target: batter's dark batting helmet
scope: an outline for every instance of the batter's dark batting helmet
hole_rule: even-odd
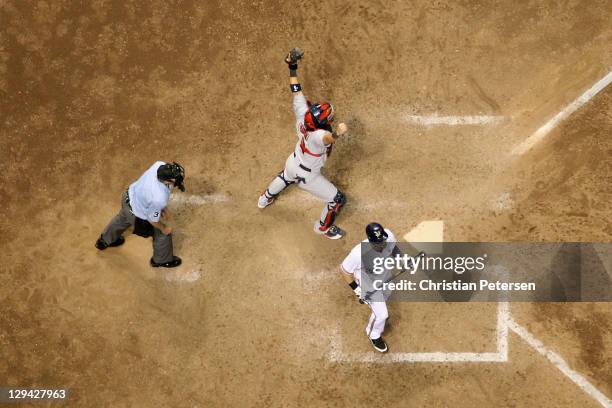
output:
[[[169,164],[165,164],[159,167],[157,171],[157,176],[160,181],[165,181],[174,180],[174,185],[184,192],[185,188],[183,184],[185,175],[184,168],[179,164],[175,162]]]
[[[304,121],[307,128],[310,130],[325,128],[329,122],[333,121],[334,117],[334,110],[333,106],[329,103],[322,102],[324,103],[315,103],[310,105],[309,110],[305,115]]]
[[[366,234],[369,242],[374,243],[380,243],[386,241],[388,237],[388,235],[381,224],[374,222],[367,225],[366,230]]]

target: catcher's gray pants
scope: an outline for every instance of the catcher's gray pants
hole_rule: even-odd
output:
[[[115,241],[130,227],[134,225],[135,217],[131,211],[126,201],[127,195],[127,190],[121,195],[121,209],[117,215],[113,218],[107,226],[102,234],[102,239],[108,244]],[[154,228],[153,243],[153,260],[157,263],[163,263],[172,261],[173,257],[173,252],[172,235],[165,235],[159,228]]]
[[[318,171],[308,171],[300,167],[292,152],[286,161],[285,167],[272,181],[267,188],[266,193],[268,197],[276,197],[287,187],[292,184],[297,184],[300,188],[309,192],[322,201],[327,203],[322,211],[321,218],[315,222],[315,229],[327,230],[333,223],[335,217],[330,217],[330,212],[336,213],[339,211],[338,204],[333,200],[338,192],[337,188]]]

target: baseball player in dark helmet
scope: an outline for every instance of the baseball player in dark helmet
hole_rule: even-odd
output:
[[[181,258],[173,255],[172,228],[163,222],[170,216],[167,206],[171,191],[175,186],[184,192],[184,182],[185,172],[183,167],[176,162],[170,163],[159,161],[151,166],[137,181],[131,184],[127,190],[123,192],[121,199],[121,208],[118,214],[112,219],[98,239],[95,245],[97,249],[104,250],[109,247],[116,247],[122,245],[125,241],[122,235],[130,226],[134,226],[134,233],[143,237],[153,237],[153,256],[150,261],[151,266],[172,268],[181,265]]]
[[[366,235],[369,241],[376,250],[380,252],[386,246],[386,242],[389,236],[381,224],[374,222],[366,225]]]
[[[371,244],[363,247],[361,242],[354,247],[342,263],[341,268],[343,277],[360,301],[368,305],[372,311],[365,331],[374,349],[382,353],[386,352],[388,348],[382,337],[388,315],[388,310],[385,301],[368,301],[362,294],[362,274],[364,271],[363,258],[369,254],[362,254],[362,250],[374,251],[373,256],[378,257],[389,257],[396,252],[396,239],[393,233],[378,223],[372,222],[366,226],[365,230],[367,239],[362,242]]]

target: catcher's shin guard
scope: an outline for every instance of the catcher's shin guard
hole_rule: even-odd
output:
[[[323,211],[320,222],[319,231],[323,232],[328,230],[332,226],[333,226],[336,218],[347,201],[345,196],[339,189],[336,195],[333,200],[327,203]]]

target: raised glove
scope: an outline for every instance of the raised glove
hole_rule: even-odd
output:
[[[303,57],[304,53],[301,49],[296,47],[291,50],[285,59],[285,61],[289,66],[290,69],[297,69],[297,64],[299,60]]]
[[[294,64],[298,62],[303,56],[304,55],[304,51],[299,48],[296,47],[291,50],[290,51],[285,61],[289,64]]]

